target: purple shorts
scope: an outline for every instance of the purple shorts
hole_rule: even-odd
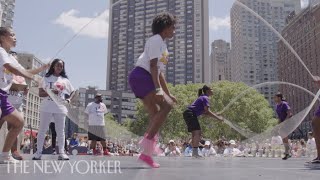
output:
[[[129,76],[129,82],[132,92],[134,93],[136,97],[142,99],[150,93],[156,89],[153,82],[152,77],[150,73],[144,69],[140,67],[135,67],[132,71]]]
[[[316,110],[315,116],[320,117],[320,105],[317,111]]]
[[[2,113],[1,114],[1,118],[2,118],[12,113],[15,109],[8,101],[8,94],[4,91],[0,89],[0,104]]]

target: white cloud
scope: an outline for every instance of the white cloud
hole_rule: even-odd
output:
[[[109,11],[108,9],[106,10],[98,16],[96,12],[94,17],[81,17],[77,16],[80,12],[74,9],[71,9],[70,11],[64,12],[55,20],[54,19],[54,23],[65,27],[71,29],[74,33],[78,33],[81,29],[80,35],[91,37],[93,38],[104,39],[108,37],[109,17]],[[91,20],[92,22],[91,23],[82,30],[81,30],[84,26],[90,22]]]
[[[209,24],[210,30],[214,30],[215,31],[222,28],[226,28],[229,29],[230,27],[230,17],[228,16],[224,18],[222,18],[211,16],[209,19]]]

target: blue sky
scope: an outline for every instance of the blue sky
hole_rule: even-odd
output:
[[[105,89],[106,85],[107,44],[108,36],[107,32],[108,28],[109,4],[109,0],[57,0],[53,1],[33,0],[16,0],[16,6],[13,26],[17,36],[18,43],[15,50],[32,53],[42,60],[48,62],[67,41],[86,24],[94,18],[96,19],[84,29],[81,34],[74,39],[58,56],[66,62],[66,69],[71,81],[75,87],[97,86],[101,89]],[[229,15],[230,9],[234,0],[209,0],[209,13],[210,19],[209,23],[210,29],[210,41],[217,39],[224,39],[230,42],[230,21]]]

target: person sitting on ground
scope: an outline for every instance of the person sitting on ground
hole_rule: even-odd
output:
[[[184,156],[187,157],[192,157],[192,146],[189,142],[188,144],[187,142],[186,147],[184,151]]]
[[[223,156],[229,156],[233,157],[242,155],[241,154],[241,151],[239,149],[235,148],[236,144],[234,140],[230,140],[229,143],[229,144],[228,148],[225,149],[223,154],[225,155]]]
[[[77,136],[78,136],[77,133],[74,133],[69,143],[70,148],[72,148],[76,147],[80,145],[79,140]]]
[[[170,140],[168,145],[166,149],[165,150],[165,155],[168,156],[180,156],[181,154],[180,150],[179,149],[176,145],[174,141],[175,140]]]
[[[204,148],[202,150],[202,154],[204,157],[215,156],[216,156],[217,153],[216,152],[214,148],[209,145],[211,145],[210,141],[205,141]]]

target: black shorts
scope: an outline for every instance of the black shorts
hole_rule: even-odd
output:
[[[188,130],[188,132],[196,131],[197,130],[201,130],[201,129],[197,116],[193,113],[194,112],[190,110],[186,110],[185,112],[184,110],[183,117],[186,123]]]

